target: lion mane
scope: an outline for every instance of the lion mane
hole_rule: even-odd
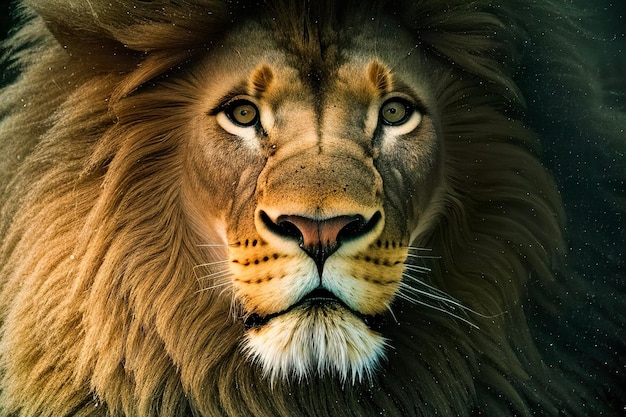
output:
[[[24,0],[19,7],[23,22],[6,43],[6,62],[17,75],[1,90],[0,222],[0,416],[9,416],[447,416],[593,416],[618,414],[625,401],[623,247],[626,167],[623,110],[607,101],[606,87],[623,90],[623,73],[613,86],[603,86],[593,56],[591,21],[563,0],[340,1],[94,0],[86,1]],[[194,128],[188,115],[198,104],[203,62],[219,59],[226,33],[260,22],[303,67],[320,68],[334,53],[331,43],[350,45],[348,25],[377,25],[383,15],[411,34],[413,44],[405,53],[434,63],[433,72],[419,75],[435,93],[437,134],[441,139],[441,180],[425,219],[413,234],[399,290],[379,330],[387,353],[363,377],[348,379],[313,372],[296,378],[270,376],[243,345],[247,326],[222,263],[229,257],[222,224],[189,209],[182,195]],[[209,178],[204,185],[216,191],[207,204],[208,216],[243,172],[224,178]],[[213,164],[228,165],[239,154],[229,154],[215,144]],[[324,85],[324,70],[310,75],[313,84]],[[262,68],[256,79],[268,83],[273,74]],[[217,285],[204,285],[207,276],[215,276]],[[421,191],[405,190],[406,200]]]

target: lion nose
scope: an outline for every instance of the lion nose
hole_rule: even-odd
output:
[[[346,236],[358,234],[364,228],[365,224],[363,217],[358,215],[348,216],[340,216],[322,220],[316,220],[305,217],[294,215],[283,215],[278,217],[277,222],[280,229],[283,230],[285,235],[299,240],[302,248],[306,252],[317,261],[324,262],[339,246],[339,234]]]
[[[298,241],[301,247],[316,263],[320,277],[325,262],[340,246],[344,242],[361,237],[373,229],[383,216],[378,212],[368,221],[361,215],[344,215],[323,219],[315,219],[297,215],[279,215],[274,223],[265,213],[261,213],[261,218],[270,230],[286,238]]]

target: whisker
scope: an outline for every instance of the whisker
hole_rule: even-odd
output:
[[[412,298],[405,294],[399,291],[398,296],[401,298],[409,302],[427,307],[428,308],[441,312],[457,319],[463,322],[476,329],[479,329],[479,326],[478,326],[467,319],[446,309],[442,307],[425,302],[416,298]]]
[[[392,309],[390,303],[389,305],[387,302],[386,307],[393,319],[396,324],[400,324],[399,323]]]
[[[433,286],[417,278],[407,274],[403,274],[403,277],[407,278],[414,282],[423,286],[432,292],[432,293],[413,287],[404,282],[399,285],[404,290],[411,292],[417,295],[429,297],[444,304],[449,308],[453,309],[457,308],[461,310],[465,313],[470,313],[479,317],[489,319],[496,318],[508,313],[506,311],[493,315],[486,315],[466,306],[458,300],[448,294],[444,291]]]
[[[232,320],[237,320],[237,303],[234,291],[232,291],[233,287],[231,278],[231,272],[228,266],[230,259],[220,259],[222,260],[213,261],[195,265],[192,269],[200,288],[195,291],[195,295],[221,289],[215,297],[222,298],[228,290],[230,293],[229,314],[225,317],[231,317]],[[200,244],[196,247],[215,248],[226,248],[234,244]],[[205,268],[208,272],[212,270],[214,271],[204,275],[199,275],[198,272],[201,268]],[[211,285],[205,285],[211,281]]]
[[[465,323],[474,328],[479,329],[479,326],[474,323],[468,318],[464,317],[471,313],[481,317],[485,317],[484,315],[464,305],[446,292],[427,283],[423,280],[407,272],[417,273],[424,275],[429,273],[433,270],[426,266],[409,263],[404,263],[405,271],[402,275],[404,279],[408,280],[423,287],[424,289],[417,288],[405,282],[401,282],[399,287],[398,296],[402,299],[410,303],[417,304],[441,312]],[[413,246],[410,246],[407,255],[407,259],[415,260],[422,259],[441,259],[441,256],[426,254],[431,253],[433,249]],[[462,313],[456,313],[457,310]]]
[[[203,281],[205,281],[211,279],[217,279],[225,277],[230,275],[230,271],[228,270],[220,270],[222,271],[217,271],[210,274],[205,275],[201,276],[197,276],[196,278],[198,282]]]
[[[409,301],[411,300],[422,305],[428,306],[439,311],[445,312],[450,315],[461,319],[463,318],[452,312],[458,309],[465,314],[472,313],[482,317],[483,315],[466,306],[443,291],[431,286],[428,284],[409,275],[403,274],[405,277],[409,277],[411,280],[424,286],[431,291],[424,291],[409,285],[404,282],[400,282],[400,293],[405,296],[405,300]],[[420,299],[420,297],[425,297],[441,304],[437,305],[429,303]],[[416,296],[417,297],[411,297],[407,292]],[[464,319],[462,320],[469,323],[469,320]]]
[[[218,284],[217,284],[207,287],[202,288],[196,291],[196,293],[204,292],[227,286],[228,286],[232,283],[228,282],[223,282]],[[223,292],[219,294],[221,295]]]
[[[421,247],[417,246],[408,246],[408,250],[419,251],[425,251],[432,252],[432,249],[430,248]]]
[[[440,302],[444,304],[453,310],[457,308],[465,312],[470,312],[477,315],[482,316],[482,314],[477,312],[466,306],[465,306],[457,300],[444,293],[443,295],[433,294],[413,287],[405,283],[401,283],[400,285],[402,288],[411,292],[414,294],[424,296]],[[442,293],[441,291],[438,292]]]
[[[408,252],[407,257],[409,257],[419,259],[441,259],[441,256],[431,255],[421,255],[409,253]]]
[[[236,321],[242,315],[239,311],[237,302],[234,291],[233,293],[232,291],[231,298],[231,299],[229,311],[229,315],[231,316],[233,321]],[[219,294],[221,295],[223,292]]]
[[[229,260],[219,260],[221,261],[210,262],[196,265],[192,268],[195,269],[203,267],[208,267],[217,265],[221,265],[225,264],[229,262]]]
[[[444,291],[431,285],[419,278],[406,273],[403,273],[403,277],[409,279],[415,283],[416,283],[425,287],[434,293],[443,295],[443,296],[451,299],[455,299],[452,297]]]
[[[424,273],[428,273],[432,271],[432,269],[428,267],[424,266],[409,264],[405,264],[406,271],[407,270],[408,270],[424,274]]]
[[[238,244],[236,243],[226,243],[222,244],[197,244],[196,247],[212,247],[225,248],[235,246]]]

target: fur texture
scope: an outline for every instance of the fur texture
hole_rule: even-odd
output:
[[[624,304],[623,267],[626,154],[623,111],[609,106],[586,49],[585,16],[561,1],[311,1],[81,1],[35,0],[23,2],[24,23],[7,44],[9,62],[22,72],[0,95],[2,238],[0,249],[0,416],[432,416],[559,416],[616,415],[624,406]],[[405,179],[401,188],[386,180],[383,187],[398,201],[411,201],[410,210],[386,210],[384,234],[395,232],[407,255],[388,318],[379,330],[388,348],[364,378],[340,378],[305,361],[299,378],[269,377],[258,353],[277,340],[252,339],[241,318],[266,306],[237,288],[238,276],[220,266],[234,259],[234,243],[257,248],[233,237],[252,220],[257,161],[243,145],[234,152],[191,116],[204,106],[220,81],[202,78],[228,45],[227,34],[260,22],[282,51],[289,51],[291,67],[321,92],[334,68],[332,58],[354,41],[346,28],[372,25],[392,21],[411,35],[411,45],[398,60],[419,55],[416,77],[428,90],[432,134],[439,138],[437,158],[398,151],[400,157],[431,158],[426,177]],[[262,89],[279,73],[261,66],[252,77],[252,89]],[[375,89],[384,90],[390,83],[376,62],[367,72]],[[375,168],[387,179],[395,167],[383,163]],[[307,327],[296,327],[295,341],[305,343]],[[209,151],[197,149],[198,137],[210,141]],[[262,41],[251,36],[246,47],[259,49]],[[381,26],[371,32],[388,43]],[[611,88],[621,92],[623,79]]]

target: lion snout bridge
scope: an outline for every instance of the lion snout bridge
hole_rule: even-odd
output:
[[[368,219],[359,214],[337,216],[329,218],[317,219],[296,215],[279,215],[274,222],[266,213],[261,212],[261,218],[270,231],[287,239],[298,241],[300,246],[315,262],[321,277],[325,261],[339,248],[342,243],[362,237],[372,231],[382,219],[382,214],[378,211]]]

